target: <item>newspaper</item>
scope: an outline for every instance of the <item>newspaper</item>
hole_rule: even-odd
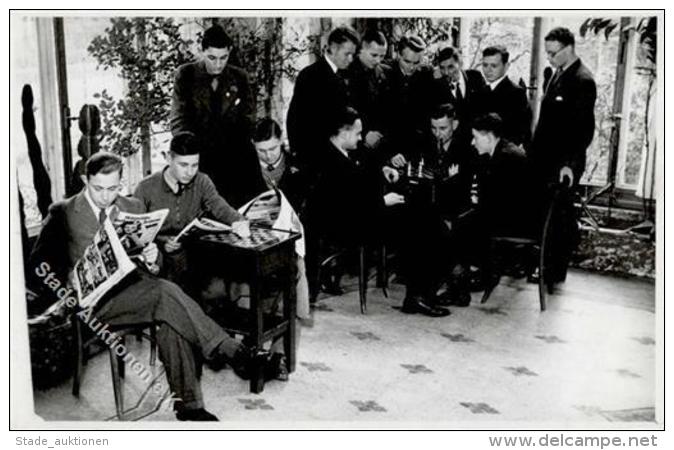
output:
[[[127,254],[111,221],[107,218],[103,225],[95,235],[93,241],[85,250],[83,255],[74,267],[72,274],[73,284],[77,292],[79,303],[82,308],[94,307],[105,293],[118,283],[129,273],[133,271],[136,267]]]
[[[179,241],[186,237],[201,233],[203,234],[207,233],[228,232],[232,230],[231,226],[206,218],[196,218],[182,229],[180,233],[176,236],[175,241]]]
[[[152,242],[161,228],[168,214],[169,209],[162,209],[151,212],[140,214],[136,214],[120,211],[113,219],[113,225],[121,243],[126,252],[129,256],[133,256],[142,252],[142,249]]]

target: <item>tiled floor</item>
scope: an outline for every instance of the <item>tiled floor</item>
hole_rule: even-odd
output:
[[[437,319],[402,314],[393,308],[401,303],[403,288],[393,284],[387,300],[375,287],[369,290],[368,315],[360,315],[356,287],[347,285],[348,295],[320,300],[314,314],[314,326],[302,328],[298,367],[288,383],[270,382],[261,395],[249,394],[247,382],[237,379],[230,370],[214,373],[205,368],[202,382],[208,409],[225,421],[293,426],[301,422],[308,426],[322,427],[333,421],[348,427],[369,426],[468,428],[474,427],[553,428],[660,427],[655,422],[656,384],[654,286],[650,283],[572,271],[568,280],[548,301],[548,311],[540,313],[536,287],[523,281],[504,279],[487,304],[479,305],[480,294],[473,294],[473,303],[467,308],[452,308],[452,316]],[[104,352],[89,363],[78,401],[70,393],[70,384],[35,394],[35,411],[46,420],[115,420],[108,356]],[[161,401],[166,385],[160,363],[155,370],[157,377],[153,387],[130,373],[125,384],[126,405],[130,408],[129,418],[163,421],[174,420],[168,401]],[[148,356],[147,345],[133,344],[130,350],[144,362]]]

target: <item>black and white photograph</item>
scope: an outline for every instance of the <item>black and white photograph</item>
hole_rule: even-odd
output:
[[[13,428],[47,430],[96,425],[99,429],[217,429],[664,430],[664,10],[466,10],[446,10],[228,10],[10,10],[9,99],[11,236],[17,243],[11,257],[10,346]],[[78,270],[92,256],[100,267],[113,265],[133,247],[133,261],[93,303],[78,300],[74,277],[83,295],[100,285],[95,272]],[[98,235],[114,234],[115,226],[131,241],[91,252]],[[127,217],[156,218],[150,238]]]

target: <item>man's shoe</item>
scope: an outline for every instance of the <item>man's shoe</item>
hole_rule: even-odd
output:
[[[344,294],[344,290],[341,287],[338,282],[334,281],[326,281],[321,284],[321,291],[332,296],[340,296]]]
[[[408,314],[412,314],[419,313],[431,317],[443,317],[451,314],[449,310],[444,308],[435,307],[428,304],[425,301],[422,296],[416,296],[412,297],[407,297],[404,301],[401,312]]]
[[[176,411],[176,418],[180,421],[219,421],[219,419],[214,415],[202,408],[197,409],[181,409]]]
[[[244,380],[249,380],[253,374],[260,370],[265,370],[270,358],[269,352],[264,350],[254,350],[243,344],[241,344],[237,350],[229,363],[237,376]]]
[[[471,296],[469,292],[453,292],[450,288],[437,296],[435,301],[435,305],[442,306],[447,306],[466,307],[470,305],[471,300]]]
[[[288,381],[289,379],[289,373],[286,360],[285,355],[281,353],[273,353],[267,364],[265,368],[265,380],[267,381],[271,380]]]

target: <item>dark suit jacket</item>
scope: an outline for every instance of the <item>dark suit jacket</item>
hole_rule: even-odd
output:
[[[339,112],[348,105],[348,93],[346,85],[342,78],[333,72],[324,56],[312,64],[302,69],[297,78],[289,107],[287,119],[287,130],[290,146],[290,151],[297,156],[299,165],[314,167],[321,164],[322,157],[321,153],[330,134],[330,126]]]
[[[572,167],[576,184],[585,170],[586,150],[592,141],[595,127],[594,110],[596,99],[596,84],[590,71],[579,59],[566,69],[552,86],[548,79],[544,86],[545,92],[541,104],[538,122],[533,139],[531,155],[534,163],[543,176],[549,180],[556,181],[560,167],[567,166]]]
[[[51,270],[63,286],[67,281],[68,275],[76,263],[82,256],[86,247],[92,243],[95,234],[100,226],[98,220],[82,191],[78,194],[64,201],[54,203],[50,206],[48,215],[31,253],[29,261],[29,266],[34,269],[44,262],[48,263]],[[145,208],[140,201],[132,197],[123,197],[119,196],[114,204],[123,212],[138,213],[145,213]],[[43,292],[45,287],[41,280],[36,278],[28,281],[30,286],[35,288],[39,292]],[[33,275],[34,270],[30,270]]]
[[[386,131],[386,120],[387,112],[386,104],[390,94],[388,77],[387,72],[391,72],[389,67],[380,65],[372,69],[366,69],[357,57],[356,57],[347,70],[349,97],[352,106],[360,113],[363,123],[363,137],[370,131],[374,130],[383,133]]]
[[[443,77],[434,80],[434,105],[450,103],[454,106],[458,117],[460,130],[467,135],[470,135],[470,124],[475,118],[484,113],[485,109],[484,102],[484,94],[487,87],[481,72],[474,70],[467,70],[462,72],[466,87],[466,91],[461,100],[455,98],[451,91],[450,83],[447,78]]]
[[[383,175],[375,176],[374,169],[367,161],[357,160],[356,156],[346,158],[329,140],[324,146],[324,162],[315,188],[310,194],[307,207],[309,230],[317,230],[320,235],[327,237],[333,242],[344,244],[354,244],[369,239],[382,212],[385,208],[380,180],[383,180]]]
[[[256,154],[249,144],[252,126],[255,119],[255,99],[250,87],[247,75],[242,69],[229,65],[217,76],[218,86],[215,92],[211,89],[212,76],[208,74],[202,62],[183,64],[176,70],[170,117],[171,130],[174,135],[181,131],[191,131],[201,139],[203,147],[200,160],[200,169],[210,176],[220,194],[236,208],[247,201],[255,194],[255,188],[251,183],[259,173]]]
[[[516,236],[530,236],[536,232],[537,222],[531,218],[537,213],[531,202],[532,190],[532,178],[525,152],[517,146],[501,138],[492,156],[482,155],[477,158],[476,173],[478,200],[476,211],[480,225],[489,235]]]
[[[399,153],[408,156],[414,152],[414,146],[418,144],[419,137],[428,127],[430,112],[433,105],[433,93],[434,82],[432,68],[423,66],[410,76],[403,75],[397,60],[385,66],[388,83],[388,94],[385,106],[387,127],[385,147],[386,156],[392,156]]]
[[[531,125],[532,115],[527,96],[526,89],[520,86],[515,84],[506,76],[496,87],[493,92],[487,84],[484,93],[484,113],[496,113],[502,118],[504,127],[504,137],[511,142],[517,145],[523,144],[524,148],[528,148],[531,137]]]
[[[437,140],[432,136],[427,135],[422,147],[421,157],[423,156],[426,169],[433,173],[436,194],[436,198],[434,207],[443,219],[452,221],[471,208],[471,193],[475,164],[475,152],[468,139],[460,135],[455,135],[449,145],[448,149],[440,152],[437,146]],[[450,174],[450,168],[458,169],[457,173]]]

